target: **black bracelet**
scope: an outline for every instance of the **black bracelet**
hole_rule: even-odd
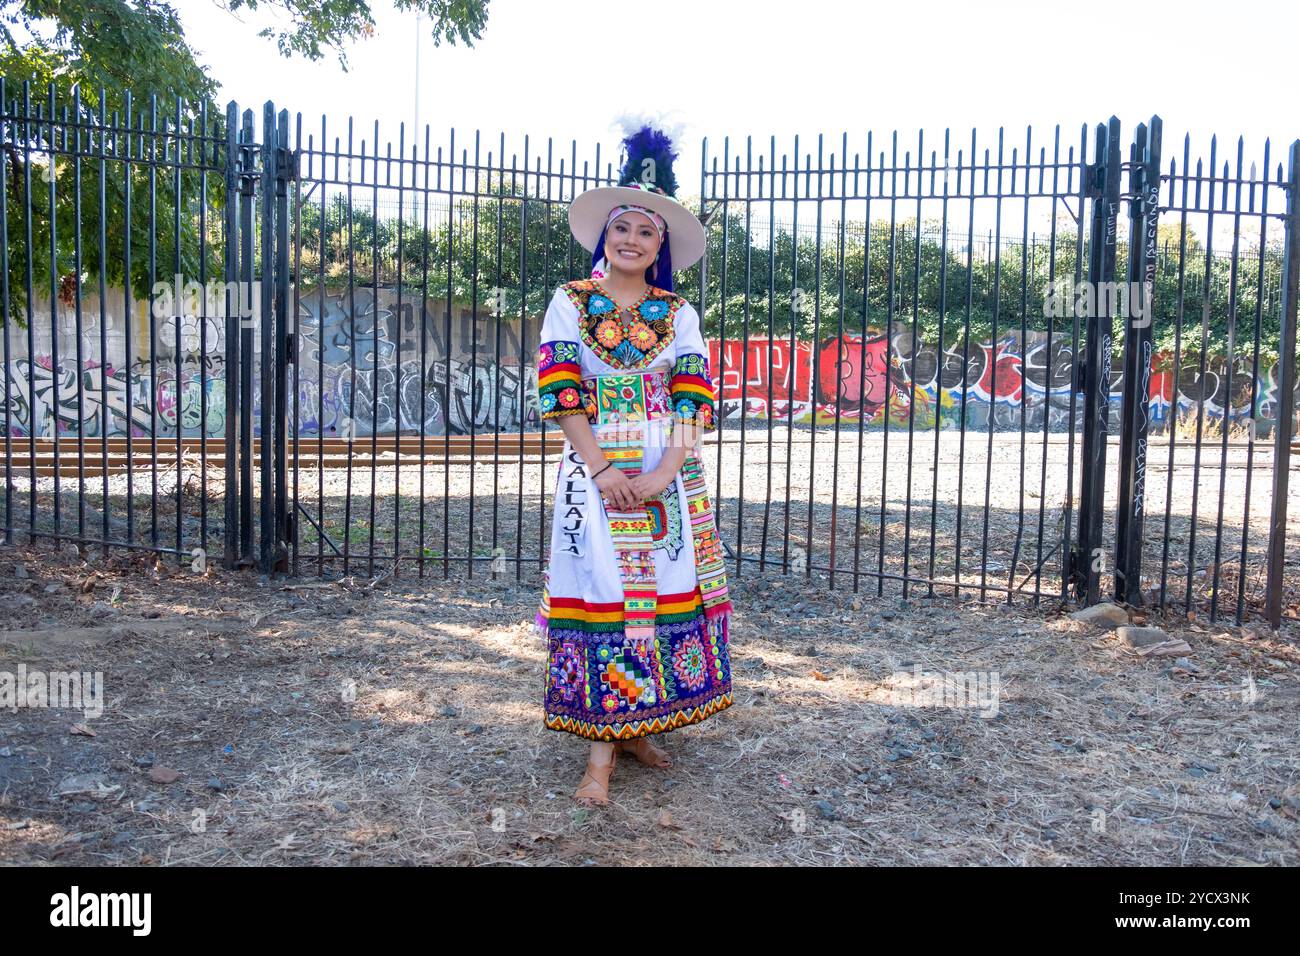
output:
[[[608,462],[601,470],[597,472],[592,475],[592,481],[615,463],[612,462]]]

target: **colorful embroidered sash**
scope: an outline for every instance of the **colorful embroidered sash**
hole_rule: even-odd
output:
[[[625,635],[629,640],[653,643],[655,631],[656,600],[657,590],[651,520],[644,504],[623,512],[610,502],[605,509],[615,551],[618,557],[624,593],[624,619]],[[606,457],[630,479],[641,474],[644,461],[645,424],[641,422],[623,422],[597,429],[594,434]]]
[[[717,531],[701,463],[692,450],[687,455],[680,472],[687,501],[687,509],[695,551],[696,571],[706,616],[711,619],[731,610],[725,567],[723,548]]]
[[[647,422],[673,416],[665,371],[613,373],[582,380],[583,402],[597,442],[607,459],[630,479],[643,473]],[[654,518],[644,503],[627,512],[607,503],[605,508],[624,592],[624,626],[627,639],[653,645],[657,607],[657,585],[653,542]],[[688,452],[680,472],[693,545],[698,584],[712,639],[717,640],[726,614],[731,610],[723,550],[717,530],[702,465],[693,448]],[[587,480],[582,460],[566,441],[556,505],[565,509],[562,550],[582,557],[587,503],[579,487]]]
[[[655,369],[642,372],[613,373],[582,379],[581,384],[582,398],[590,423],[595,426],[626,422],[649,421],[672,417],[673,411],[669,386],[669,374],[667,369]]]

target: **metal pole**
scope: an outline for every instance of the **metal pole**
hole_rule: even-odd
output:
[[[1076,599],[1089,606],[1100,601],[1101,539],[1104,498],[1109,390],[1113,326],[1112,301],[1095,293],[1111,285],[1115,270],[1120,161],[1119,149],[1120,121],[1113,115],[1107,124],[1098,125],[1094,164],[1089,168],[1090,184],[1089,195],[1093,202],[1089,249],[1090,256],[1088,278],[1094,307],[1088,309],[1081,390],[1084,394],[1082,466],[1077,546],[1071,564]]]
[[[1273,628],[1280,627],[1285,567],[1286,522],[1289,487],[1289,470],[1293,429],[1296,347],[1297,302],[1300,295],[1300,139],[1292,144],[1289,159],[1286,224],[1281,303],[1279,358],[1277,369],[1277,390],[1272,505],[1269,533],[1267,576],[1267,615]]]
[[[240,349],[239,379],[240,503],[240,547],[239,564],[244,567],[251,559],[253,544],[252,513],[252,389],[254,304],[252,300],[253,278],[254,206],[256,167],[254,157],[255,141],[253,112],[245,109],[242,119],[241,137],[240,244],[240,297],[241,303],[239,321]]]
[[[228,570],[234,568],[238,556],[239,526],[238,498],[239,492],[239,479],[237,467],[239,424],[239,391],[235,385],[234,376],[239,368],[241,295],[231,290],[237,289],[240,240],[238,208],[240,194],[238,129],[239,113],[237,103],[231,100],[226,109],[226,146],[224,279],[226,284],[225,305],[225,367],[227,379],[225,391],[225,462],[224,544],[223,565]]]
[[[1156,265],[1162,122],[1154,115],[1149,126],[1139,124],[1131,152],[1129,253],[1126,302],[1122,417],[1119,466],[1120,470],[1116,533],[1115,595],[1118,600],[1137,606],[1143,605],[1140,577],[1144,523],[1145,478],[1150,417],[1150,382],[1153,347],[1153,301]]]
[[[259,376],[261,388],[259,421],[260,427],[259,463],[260,467],[260,515],[259,565],[263,574],[271,574],[276,540],[274,518],[275,490],[272,456],[278,430],[272,412],[278,410],[277,370],[280,357],[276,350],[273,286],[275,276],[276,126],[273,102],[267,101],[264,105],[261,151],[261,206],[260,339]]]
[[[296,338],[289,335],[290,290],[288,182],[296,177],[295,159],[288,146],[289,113],[283,109],[278,116],[274,146],[277,159],[275,170],[275,201],[276,207],[274,292],[275,296],[275,336],[276,364],[274,433],[275,477],[274,519],[276,552],[274,570],[288,572],[289,523],[287,463],[288,381],[288,366],[296,360]]]

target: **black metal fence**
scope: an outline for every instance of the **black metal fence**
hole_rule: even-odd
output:
[[[1164,156],[1156,117],[1137,129],[1125,160],[1118,120],[1047,142],[961,139],[818,144],[812,150],[702,148],[698,205],[710,229],[709,253],[678,285],[701,309],[720,401],[721,428],[706,446],[721,533],[739,575],[751,564],[890,594],[1093,602],[1103,597],[1277,623],[1300,599],[1286,522],[1295,391],[1297,151],[1247,167],[1239,140],[1234,159]],[[272,107],[211,117],[183,105],[91,109],[0,87],[0,243],[4,250],[5,540],[19,535],[177,554],[200,571],[209,554],[268,573],[523,573],[546,562],[549,496],[563,436],[537,419],[534,355],[541,314],[556,284],[586,273],[587,254],[568,235],[566,206],[583,189],[615,181],[611,158],[495,142],[381,140],[379,127],[311,128]]]

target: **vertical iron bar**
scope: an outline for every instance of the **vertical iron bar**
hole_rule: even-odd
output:
[[[818,135],[817,190],[815,196],[815,228],[814,251],[813,332],[809,343],[811,354],[809,385],[810,424],[809,435],[809,471],[805,577],[811,579],[813,564],[813,547],[815,542],[814,509],[816,493],[816,441],[818,433],[818,407],[817,394],[820,372],[819,351],[822,272],[822,234],[823,212],[822,180],[823,160],[823,134]],[[724,287],[723,302],[727,298]],[[724,256],[724,271],[726,266],[726,261]]]
[[[1145,485],[1150,417],[1150,383],[1153,349],[1154,292],[1155,288],[1162,124],[1159,116],[1153,116],[1149,125],[1139,123],[1131,149],[1128,279],[1127,292],[1121,299],[1126,305],[1123,386],[1114,582],[1116,599],[1134,606],[1142,606],[1141,571],[1145,510]],[[1139,295],[1138,308],[1134,308],[1133,295]]]
[[[157,179],[159,141],[157,95],[151,93],[149,121],[149,150],[147,159],[149,191],[148,236],[148,323],[149,337],[148,350],[150,374],[148,395],[150,462],[150,544],[156,549],[158,545],[157,503],[158,485],[158,471],[157,440],[159,420],[158,405],[157,348],[159,339],[155,306],[155,293],[157,277]],[[181,302],[173,301],[173,309],[178,313],[184,310]],[[173,288],[173,300],[182,298],[180,290]],[[142,148],[141,159],[147,158]]]
[[[909,595],[910,569],[911,519],[912,512],[915,420],[917,389],[915,379],[918,352],[921,345],[918,336],[919,311],[920,307],[919,288],[921,277],[922,178],[923,156],[923,131],[918,132],[916,215],[914,230],[912,275],[911,334],[908,359],[910,371],[901,376],[908,391],[908,430],[905,490],[905,512],[903,538],[902,596],[905,600]],[[905,153],[904,195],[910,187],[910,155]]]
[[[240,420],[239,427],[240,449],[240,561],[245,564],[252,560],[253,547],[252,500],[253,491],[252,468],[254,441],[252,419],[254,346],[253,331],[256,313],[252,295],[254,268],[255,137],[253,111],[247,108],[242,115],[240,218],[240,297],[241,305],[239,319],[240,341],[239,356]]]
[[[747,387],[749,363],[750,302],[753,267],[753,163],[752,136],[746,136],[745,189],[745,226],[744,301],[742,314],[740,392],[740,434],[735,555],[736,563],[734,574],[740,575],[743,563],[742,558],[744,544],[744,522],[746,505],[745,480],[747,404],[745,397]],[[725,378],[719,375],[718,406],[719,418],[725,418]],[[722,360],[721,344],[718,359]]]
[[[1263,163],[1265,178],[1261,185],[1261,208],[1259,216],[1258,256],[1255,295],[1255,321],[1253,333],[1253,348],[1250,383],[1249,414],[1247,418],[1248,436],[1245,486],[1243,492],[1242,536],[1237,591],[1237,604],[1236,623],[1242,625],[1246,598],[1245,589],[1250,526],[1252,478],[1257,427],[1260,352],[1267,241],[1268,209],[1268,193],[1267,172],[1269,164],[1270,142],[1266,139],[1264,146]],[[1255,166],[1252,162],[1250,173],[1250,198],[1248,212],[1254,214],[1254,199],[1257,182]]]
[[[1079,513],[1079,535],[1072,568],[1076,599],[1089,606],[1100,601],[1101,542],[1104,501],[1109,392],[1113,326],[1111,297],[1098,294],[1098,289],[1109,288],[1114,277],[1120,182],[1119,120],[1113,116],[1107,124],[1098,124],[1094,164],[1088,169],[1089,197],[1093,200],[1088,281],[1093,294],[1088,300],[1095,304],[1086,317],[1086,355],[1082,365],[1084,401],[1084,433],[1081,452],[1082,466]]]
[[[1289,471],[1294,409],[1297,303],[1300,292],[1300,140],[1296,140],[1290,149],[1286,190],[1287,203],[1281,289],[1279,358],[1276,376],[1277,390],[1273,474],[1272,510],[1269,529],[1268,562],[1267,617],[1274,628],[1280,627],[1285,571],[1286,522],[1289,487]]]
[[[993,247],[993,275],[989,367],[990,376],[986,455],[984,509],[981,544],[980,600],[984,600],[987,592],[989,523],[992,480],[992,465],[996,427],[998,352],[998,320],[1001,309],[1001,258],[1004,149],[1004,129],[1000,127],[998,133],[998,148],[995,205],[995,237]],[[986,149],[986,175],[988,153]]]
[[[293,406],[292,422],[293,468],[292,494],[287,503],[287,521],[291,551],[290,573],[296,577],[299,573],[299,514],[300,485],[299,466],[301,426],[300,405],[301,356],[306,352],[302,344],[301,308],[302,260],[302,183],[301,156],[303,150],[302,115],[300,111],[295,117],[295,151],[293,155],[293,176],[294,190],[291,225],[294,245],[293,294],[291,305],[293,381],[291,390]],[[322,215],[317,227],[323,235],[326,226],[325,219]],[[310,137],[307,145],[310,152]]]
[[[349,116],[348,121],[346,181],[347,224],[348,240],[348,354],[350,381],[348,390],[349,402],[348,413],[344,420],[347,447],[346,482],[343,539],[343,575],[347,576],[350,572],[353,463],[355,452],[356,426],[357,348],[355,289],[356,285],[355,258],[355,216],[353,198],[353,158],[354,154],[353,139],[354,135],[353,118]],[[360,162],[364,177],[365,146],[363,141]]]
[[[768,235],[767,256],[768,262],[767,291],[767,338],[764,348],[767,364],[766,374],[767,390],[765,413],[766,423],[766,446],[765,489],[759,553],[759,569],[765,571],[771,514],[772,465],[773,461],[774,390],[775,292],[776,261],[775,228],[776,160],[775,135],[771,135],[769,143],[770,157],[769,173],[770,177],[768,209]],[[741,403],[746,401],[748,391],[742,388]],[[760,157],[760,175],[763,161]]]
[[[60,549],[61,519],[61,490],[59,425],[62,406],[59,389],[61,373],[58,343],[59,336],[57,226],[57,159],[56,104],[54,83],[48,85],[49,132],[47,144],[49,163],[50,281],[51,321],[51,355],[52,393],[51,426],[53,454],[53,505],[54,531],[53,544],[56,551]]]
[[[278,355],[275,346],[274,280],[276,253],[275,245],[276,181],[276,135],[274,106],[269,100],[264,104],[262,123],[260,202],[260,309],[259,324],[260,440],[258,451],[259,465],[259,566],[262,574],[269,575],[273,569],[273,553],[276,543],[274,514],[275,494],[273,457],[277,430],[274,415],[277,410]]]
[[[1233,204],[1233,238],[1230,265],[1228,299],[1228,330],[1223,411],[1221,418],[1221,441],[1219,471],[1219,489],[1216,522],[1210,620],[1217,620],[1220,592],[1220,576],[1222,569],[1222,544],[1227,472],[1228,442],[1231,421],[1238,299],[1237,290],[1239,269],[1241,198],[1244,140],[1239,136],[1237,148],[1237,171]],[[1222,199],[1226,212],[1227,196],[1227,184],[1231,182],[1228,162],[1224,160],[1224,188]]]
[[[371,248],[371,355],[370,360],[372,376],[371,392],[370,455],[367,570],[368,578],[374,579],[376,520],[378,410],[380,391],[378,374],[380,362],[379,331],[379,251],[378,238],[380,219],[379,188],[379,121],[375,119],[373,131],[373,174],[370,216]],[[365,167],[365,146],[363,141],[361,166],[363,179]]]
[[[240,191],[238,130],[239,110],[234,100],[228,103],[226,113],[225,202],[223,212],[225,227],[225,243],[223,252],[224,278],[226,289],[224,297],[224,336],[226,385],[224,399],[224,467],[225,477],[224,488],[223,567],[228,570],[234,569],[239,553],[238,472],[239,390],[236,386],[236,376],[240,367],[240,316],[243,296],[238,293],[238,259],[240,247],[240,224],[238,212],[241,201]]]
[[[1180,377],[1182,362],[1182,325],[1184,321],[1188,206],[1190,138],[1188,133],[1184,138],[1182,188],[1179,233],[1177,304],[1175,312],[1175,335],[1170,407],[1166,430],[1169,442],[1164,523],[1160,585],[1157,606],[1163,609],[1166,604],[1168,579],[1171,523],[1179,409]],[[1168,206],[1174,207],[1174,192],[1177,166],[1176,161],[1171,159],[1170,165]]]
[[[927,589],[927,597],[934,597],[934,583],[936,572],[937,518],[939,507],[937,489],[940,465],[943,408],[942,397],[945,393],[944,376],[947,355],[945,322],[947,307],[949,208],[950,185],[949,180],[951,128],[945,128],[944,135],[938,312],[938,326],[936,347],[934,444],[932,468],[930,535],[927,576],[930,580]],[[932,151],[932,179],[938,165]]]
[[[883,596],[887,503],[887,487],[889,452],[889,436],[897,382],[894,372],[892,359],[894,354],[893,327],[895,308],[895,285],[897,262],[897,178],[898,172],[897,149],[897,130],[892,133],[890,170],[891,180],[890,193],[889,262],[886,286],[887,300],[885,342],[885,395],[882,444],[880,505],[878,525],[877,597]],[[882,185],[885,168],[883,153],[881,159]]]
[[[1080,377],[1076,372],[1080,367],[1080,315],[1072,300],[1070,332],[1070,369],[1068,409],[1067,442],[1066,493],[1061,522],[1061,550],[1063,555],[1060,588],[1060,597],[1063,602],[1069,598],[1074,572],[1074,554],[1072,536],[1072,524],[1074,501],[1074,474],[1078,404]],[[1084,225],[1085,221],[1084,208],[1092,189],[1087,162],[1088,126],[1081,123],[1078,166],[1074,162],[1073,146],[1069,152],[1070,162],[1067,189],[1072,187],[1075,173],[1078,172],[1078,186],[1075,192],[1078,208],[1075,225],[1074,263],[1072,288],[1078,289],[1083,275]]]
[[[183,491],[184,485],[183,456],[184,409],[186,392],[183,371],[182,321],[179,313],[175,327],[174,354],[174,406],[176,418],[175,450],[176,462],[175,517],[175,545],[180,566],[184,568],[183,535]],[[184,147],[182,103],[178,95],[175,99],[174,134],[175,152],[173,174],[173,276],[181,274],[182,268],[181,248]],[[194,317],[201,325],[202,307],[196,299]],[[202,422],[200,422],[200,448],[203,440]],[[187,276],[187,286],[194,276]],[[201,290],[198,299],[204,296]]]
[[[7,181],[9,170],[9,148],[12,144],[6,79],[0,75],[0,259],[6,264],[0,276],[0,319],[3,323],[5,475],[13,476],[12,438],[13,434],[12,419],[11,342],[10,334],[11,324],[9,275],[8,200]],[[9,479],[5,483],[5,511],[4,544],[13,544],[13,482]]]
[[[271,154],[276,157],[274,168],[274,200],[275,204],[273,277],[274,285],[275,324],[274,335],[275,365],[273,433],[274,437],[273,570],[286,574],[289,570],[290,519],[287,472],[288,446],[286,432],[288,417],[288,366],[291,362],[297,369],[296,345],[298,336],[289,337],[290,316],[289,227],[288,182],[297,179],[296,161],[289,149],[289,112],[282,109],[277,116],[273,111],[269,117],[274,135]]]
[[[867,346],[871,272],[870,265],[871,241],[871,162],[873,133],[868,131],[866,148],[867,164],[864,171],[866,186],[864,207],[862,301],[859,353],[859,373],[861,378],[856,389],[855,400],[858,406],[857,463],[855,482],[854,558],[853,587],[855,593],[859,592],[860,582],[863,453],[866,437],[866,421],[869,413],[865,386],[867,374],[866,351]],[[855,192],[856,196],[860,164],[855,157]]]
[[[36,352],[34,334],[35,323],[32,204],[31,147],[32,142],[30,80],[23,80],[23,162],[24,184],[23,192],[25,271],[25,302],[27,319],[28,396],[36,396],[34,373]],[[35,544],[37,484],[36,455],[36,441],[39,424],[37,417],[37,403],[29,398],[28,431],[30,489],[29,494],[29,525],[28,544]],[[129,254],[129,232],[126,246]],[[126,273],[129,279],[129,263]],[[128,422],[129,418],[129,401],[128,397]],[[127,200],[129,210],[129,190]]]
[[[1020,331],[1019,352],[1022,369],[1027,355],[1028,335],[1028,319],[1027,312],[1029,271],[1032,265],[1029,255],[1031,240],[1029,233],[1030,182],[1032,157],[1032,128],[1027,126],[1024,175],[1025,180],[1020,238],[1021,254],[1021,276]],[[1019,489],[1017,505],[1017,527],[1015,541],[1009,563],[1007,601],[1011,603],[1024,531],[1024,511],[1026,466],[1025,462],[1028,397],[1024,375],[1022,370],[1019,393],[1020,418],[1019,427]],[[1016,194],[1015,180],[1018,170],[1015,163],[1016,153],[1013,149],[1011,194]]]

